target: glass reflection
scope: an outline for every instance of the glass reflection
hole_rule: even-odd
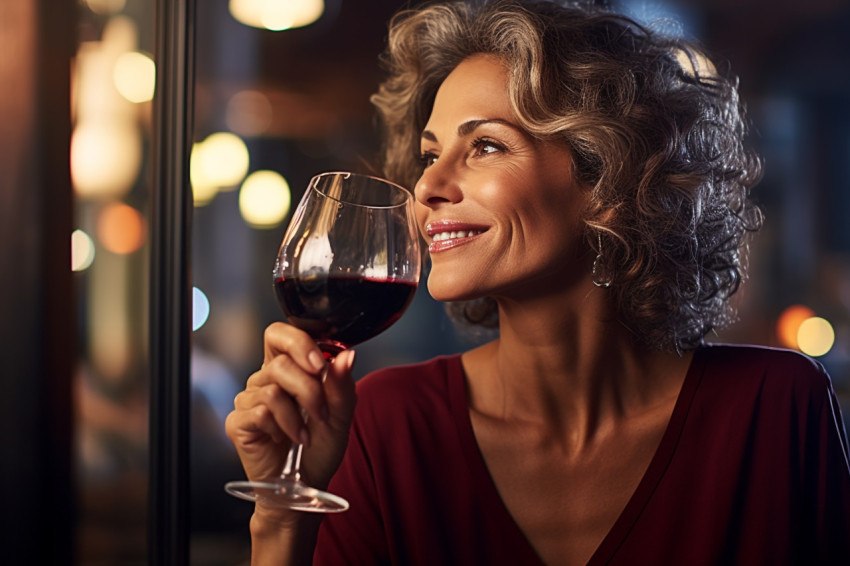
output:
[[[147,335],[148,275],[146,207],[149,199],[146,149],[149,142],[153,61],[141,52],[152,52],[153,0],[87,0],[79,9],[78,33],[79,43],[73,67],[72,104],[73,127],[70,162],[75,198],[75,231],[71,239],[78,294],[79,348],[75,379],[76,465],[78,510],[76,556],[78,564],[142,564],[147,561],[148,411]]]

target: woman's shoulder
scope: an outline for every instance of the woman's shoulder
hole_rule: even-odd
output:
[[[739,388],[748,385],[763,391],[765,389],[779,389],[793,392],[795,396],[830,391],[832,387],[829,375],[819,362],[797,351],[767,346],[721,344],[712,344],[698,350],[705,366],[704,377]]]
[[[820,363],[798,351],[768,346],[737,344],[708,344],[699,350],[714,362],[719,364],[730,365],[744,364],[745,368],[764,367],[792,372],[809,373],[823,373],[823,368]]]
[[[459,354],[434,357],[426,361],[389,367],[369,373],[357,382],[358,405],[363,404],[379,403],[384,406],[394,404],[404,404],[417,399],[421,400],[430,398],[447,399],[450,394],[452,383],[458,379],[462,380],[462,369]]]

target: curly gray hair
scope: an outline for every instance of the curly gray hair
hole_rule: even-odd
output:
[[[699,346],[708,332],[725,326],[735,318],[729,299],[744,278],[746,235],[762,226],[761,211],[748,199],[749,190],[761,177],[761,160],[742,143],[747,130],[735,76],[722,76],[697,45],[680,39],[664,37],[623,16],[589,5],[500,0],[440,3],[398,13],[391,22],[388,45],[381,59],[390,74],[373,97],[384,131],[384,174],[411,187],[422,173],[418,143],[441,82],[464,58],[483,53],[499,56],[510,70],[509,96],[520,125],[535,137],[564,139],[573,152],[575,179],[589,190],[590,204],[584,215],[588,244],[600,254],[595,267],[607,281],[621,321],[651,348],[680,351]],[[499,323],[496,302],[488,299],[447,305],[454,318],[470,324],[494,327]]]

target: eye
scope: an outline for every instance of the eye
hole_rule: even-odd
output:
[[[434,164],[438,157],[438,155],[432,152],[428,151],[423,151],[418,157],[418,159],[422,165],[422,166],[426,168]]]
[[[472,146],[474,149],[475,156],[482,156],[506,151],[506,147],[502,144],[488,138],[477,138],[472,142]]]

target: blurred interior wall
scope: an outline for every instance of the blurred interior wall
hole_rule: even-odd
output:
[[[0,204],[0,446],[3,454],[0,463],[0,533],[0,564],[67,564],[72,562],[73,479],[71,461],[71,361],[74,344],[73,314],[74,304],[70,265],[70,239],[72,220],[70,171],[68,162],[70,133],[70,62],[74,47],[75,0],[10,0],[0,2]]]

